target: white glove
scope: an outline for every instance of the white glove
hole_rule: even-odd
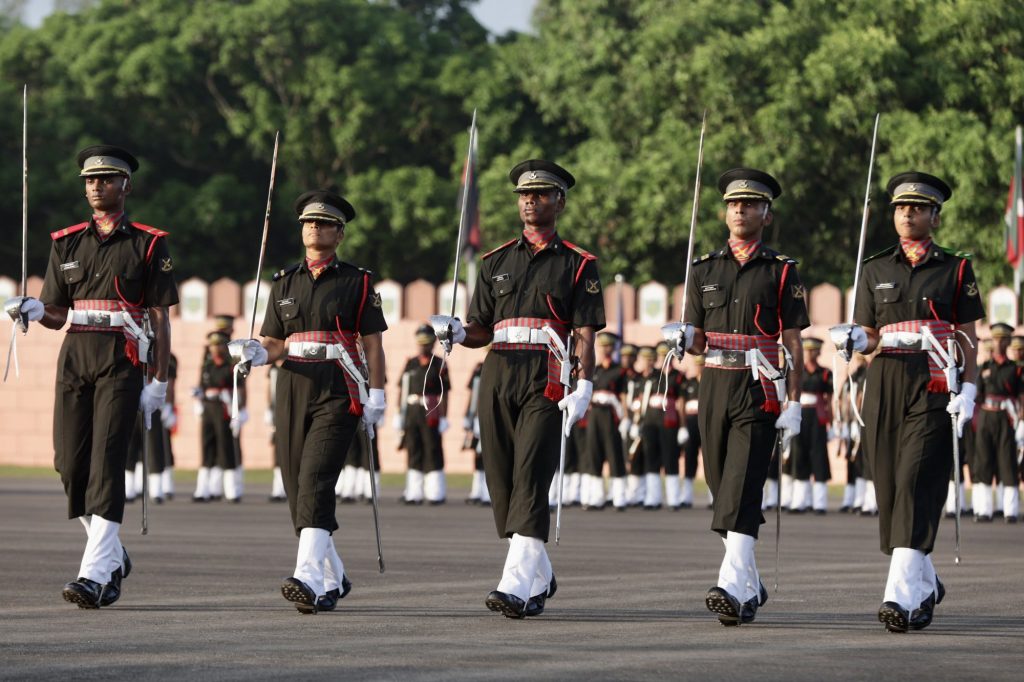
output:
[[[677,434],[677,444],[681,446],[685,445],[689,440],[689,433],[687,427],[679,427]]]
[[[11,318],[23,332],[27,332],[27,326],[28,322],[41,320],[45,312],[45,307],[37,298],[20,296],[7,299],[4,304],[4,309]]]
[[[861,438],[861,429],[860,425],[857,421],[853,421],[850,426],[850,437],[852,441],[860,443]]]
[[[975,399],[977,391],[976,385],[971,383],[966,383],[961,386],[961,391],[951,399],[947,407],[947,412],[952,415],[957,415],[956,424],[957,433],[958,437],[962,437],[964,427],[973,417],[975,405]]]
[[[639,424],[631,424],[628,431],[630,439],[637,439],[640,435],[640,428]]]
[[[240,408],[237,416],[230,419],[230,426],[232,433],[235,437],[240,436],[241,428],[249,419],[247,408]]]
[[[193,402],[193,414],[197,417],[201,417],[204,411],[204,406],[202,400],[196,398]]]
[[[474,418],[473,423],[473,434],[478,440],[480,437],[480,423],[479,418]]]
[[[565,435],[568,436],[571,430],[571,427],[585,415],[589,406],[593,390],[593,385],[591,381],[580,379],[577,383],[576,389],[564,397],[558,404],[559,409],[566,410],[567,418],[565,421]]]
[[[791,439],[800,433],[801,421],[801,406],[799,402],[795,401],[786,401],[785,406],[775,424],[776,429],[782,430],[782,443],[783,449],[787,448]]]
[[[433,327],[435,335],[447,354],[452,350],[453,345],[462,343],[466,337],[466,333],[462,323],[458,318],[444,315],[434,315],[429,317],[429,323]]]
[[[257,339],[238,339],[229,342],[228,346],[231,357],[237,362],[248,362],[253,367],[264,365],[268,362],[268,355],[266,350]]]
[[[449,420],[445,417],[440,417],[438,425],[438,433],[441,434],[445,433],[449,427]]]
[[[863,352],[867,347],[867,336],[865,330],[860,325],[852,324],[842,324],[831,327],[829,331],[830,337],[837,350],[837,354],[846,362],[850,361],[852,354],[850,350],[858,352]]]
[[[404,429],[404,425],[403,420],[401,414],[397,414],[393,416],[392,423],[392,429],[397,432],[401,433]]]
[[[624,439],[630,437],[632,428],[632,422],[628,419],[622,419],[619,423],[618,428],[621,438]]]
[[[274,427],[274,409],[267,407],[264,412],[264,423],[268,426]]]
[[[1024,447],[1024,419],[1018,423],[1015,432],[1015,437],[1016,443],[1018,447]]]
[[[165,402],[160,408],[162,425],[165,429],[170,430],[174,428],[177,422],[177,416],[175,413],[173,405]]]
[[[691,323],[672,323],[661,326],[661,331],[665,340],[669,344],[671,349],[680,357],[693,345],[694,327]]]
[[[168,385],[166,381],[160,381],[154,380],[144,385],[140,398],[140,403],[139,408],[143,413],[145,426],[148,431],[151,428],[152,420],[151,416],[154,411],[160,410],[162,405],[166,402],[167,389]]]
[[[363,406],[363,421],[370,425],[375,425],[380,422],[383,417],[386,407],[386,401],[383,389],[370,388],[367,402]]]

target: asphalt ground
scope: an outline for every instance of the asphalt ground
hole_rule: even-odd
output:
[[[355,587],[335,612],[302,617],[279,593],[279,582],[293,570],[296,542],[285,505],[266,502],[268,485],[251,485],[242,504],[191,504],[184,487],[175,501],[150,508],[150,535],[139,536],[140,503],[130,506],[121,536],[135,563],[118,604],[98,611],[81,610],[61,600],[61,585],[74,578],[86,537],[79,522],[66,519],[64,496],[55,477],[5,478],[0,488],[0,679],[250,680],[271,678],[369,680],[600,680],[753,679],[762,680],[1021,679],[1024,668],[1024,525],[964,523],[962,565],[953,566],[953,523],[944,522],[934,560],[948,591],[930,629],[901,635],[886,633],[876,619],[889,561],[877,549],[877,520],[845,515],[783,516],[781,586],[774,592],[774,514],[770,515],[758,548],[758,563],[772,596],[753,624],[726,629],[703,607],[704,594],[715,582],[724,547],[709,530],[709,510],[564,512],[561,546],[548,545],[560,588],[542,616],[518,622],[488,611],[482,602],[500,576],[506,545],[496,537],[489,509],[463,505],[464,490],[451,490],[449,504],[436,507],[402,507],[395,486],[385,488],[381,512],[387,573],[378,574],[371,508],[363,504],[339,506],[340,531],[334,537]]]

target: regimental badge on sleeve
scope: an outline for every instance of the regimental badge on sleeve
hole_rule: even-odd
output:
[[[600,284],[599,280],[595,280],[587,279],[585,282],[585,289],[587,293],[592,295],[600,293]]]
[[[968,296],[975,297],[979,295],[978,287],[976,282],[971,282],[967,283],[966,288],[966,293]]]
[[[167,273],[171,272],[173,269],[173,265],[171,256],[166,258],[161,258],[160,268],[162,272]]]
[[[797,300],[801,300],[805,298],[805,287],[801,284],[797,284],[792,286],[792,297]]]
[[[375,292],[372,297],[371,302],[372,306],[376,308],[382,308],[382,298],[380,292]]]

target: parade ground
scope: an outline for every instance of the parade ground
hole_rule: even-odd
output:
[[[447,504],[434,507],[400,506],[395,478],[387,478],[381,508],[386,573],[378,574],[371,507],[363,504],[339,506],[336,542],[355,588],[335,612],[302,617],[279,593],[279,582],[293,570],[296,545],[286,505],[267,502],[269,484],[250,484],[241,505],[190,503],[191,487],[184,478],[175,501],[150,507],[150,534],[139,536],[141,503],[130,504],[121,536],[135,565],[117,605],[96,611],[81,610],[61,600],[62,584],[74,579],[86,537],[80,523],[65,519],[65,498],[55,475],[35,474],[0,477],[0,679],[174,679],[207,680],[299,679],[378,680],[722,680],[862,680],[917,679],[926,668],[928,679],[1019,680],[1024,663],[1024,525],[964,523],[962,565],[953,566],[953,522],[944,522],[934,563],[948,590],[930,629],[901,635],[887,633],[875,618],[889,562],[878,550],[877,519],[846,516],[783,516],[781,586],[774,591],[774,513],[763,528],[756,556],[771,597],[754,624],[725,629],[704,609],[704,594],[715,582],[724,547],[708,529],[711,513],[704,508],[674,512],[565,510],[560,546],[548,545],[560,587],[542,617],[512,621],[486,610],[483,601],[500,576],[507,545],[496,538],[490,510],[462,504],[466,491],[453,486]]]

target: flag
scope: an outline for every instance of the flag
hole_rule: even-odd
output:
[[[1014,288],[1019,297],[1021,290],[1021,285],[1024,280],[1024,175],[1022,175],[1022,128],[1018,126],[1016,132],[1014,174],[1009,190],[1004,220],[1007,255],[1007,259],[1014,269]]]

